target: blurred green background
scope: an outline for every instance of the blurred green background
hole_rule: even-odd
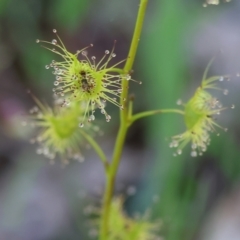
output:
[[[190,148],[185,148],[181,156],[173,157],[173,150],[169,148],[170,137],[184,131],[183,118],[173,114],[156,116],[137,122],[129,131],[116,184],[116,194],[126,195],[126,210],[131,216],[136,212],[144,212],[147,208],[152,208],[152,219],[161,219],[162,225],[159,234],[167,240],[234,240],[240,239],[240,186],[239,182],[240,168],[239,138],[240,134],[239,115],[239,79],[236,75],[240,69],[240,1],[235,1],[205,8],[202,0],[154,0],[150,0],[139,47],[134,66],[133,78],[143,82],[141,86],[132,82],[130,92],[135,94],[135,111],[164,108],[177,108],[176,101],[180,98],[186,102],[200,83],[204,70],[212,57],[216,55],[216,59],[210,70],[211,75],[231,75],[231,82],[222,83],[221,87],[230,89],[227,97],[220,93],[215,94],[225,106],[235,105],[235,109],[229,109],[223,112],[217,121],[224,127],[228,127],[228,132],[220,131],[220,138],[213,134],[211,145],[203,157],[190,158]],[[34,134],[34,128],[22,126],[34,102],[26,92],[29,88],[38,98],[51,104],[53,81],[54,77],[44,66],[57,56],[36,44],[36,39],[49,40],[55,37],[51,30],[56,28],[69,51],[75,52],[93,42],[94,46],[90,53],[100,58],[106,49],[111,49],[116,39],[116,62],[124,59],[127,55],[134,27],[139,1],[135,0],[17,0],[0,0],[0,240],[35,240],[90,239],[96,237],[96,230],[89,227],[88,215],[92,212],[92,205],[99,205],[104,185],[104,178],[102,166],[92,150],[84,147],[85,160],[82,164],[74,162],[62,169],[60,164],[50,165],[47,160],[36,154],[36,146],[30,145],[29,140]],[[108,108],[113,116],[110,123],[101,122],[100,125],[105,134],[98,139],[108,156],[111,156],[114,140],[118,126],[118,110],[109,104]]]

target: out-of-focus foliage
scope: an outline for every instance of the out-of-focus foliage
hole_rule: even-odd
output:
[[[158,237],[159,231],[161,225],[159,221],[151,222],[149,218],[149,214],[145,212],[144,216],[136,216],[132,218],[127,215],[123,208],[123,197],[115,197],[111,203],[111,207],[109,219],[109,240],[117,240],[115,239],[124,240],[160,240],[160,237]],[[99,227],[100,223],[98,217],[97,220],[93,221],[93,225]],[[97,213],[98,215],[102,213],[98,209]]]
[[[158,194],[160,199],[154,208],[156,216],[162,216],[165,223],[164,234],[165,238],[170,240],[187,239],[197,239],[201,224],[206,218],[206,214],[221,195],[225,193],[226,189],[230,190],[236,183],[233,179],[238,180],[240,171],[239,166],[239,151],[237,147],[238,142],[236,138],[237,131],[234,138],[233,116],[238,113],[234,111],[228,110],[220,115],[226,119],[224,123],[229,129],[228,134],[220,131],[220,138],[214,134],[208,152],[202,157],[192,159],[189,155],[190,151],[185,150],[183,155],[176,158],[172,157],[172,150],[166,146],[170,140],[166,139],[182,128],[182,124],[177,117],[170,116],[161,116],[153,118],[147,122],[150,130],[149,139],[151,149],[157,149],[157,158],[149,169],[150,174],[149,181],[143,185],[147,188],[142,195],[145,200],[144,206],[150,203],[151,196]],[[198,58],[202,55],[193,56],[205,47],[207,43],[201,40],[201,36],[197,36],[201,45],[197,45],[194,35],[199,27],[199,22],[204,22],[206,27],[216,23],[214,19],[224,17],[224,13],[229,14],[230,10],[228,5],[221,6],[221,8],[199,8],[199,2],[184,5],[181,1],[163,1],[154,7],[158,13],[150,24],[150,30],[141,52],[144,56],[145,61],[140,61],[143,67],[145,62],[152,62],[143,72],[144,77],[152,75],[155,79],[146,86],[146,96],[150,92],[149,104],[154,108],[172,105],[180,98],[185,102],[194,92],[193,85],[195,89],[200,82],[204,70],[203,65],[197,75],[193,75],[190,62],[192,58]],[[214,74],[233,74],[231,83],[227,83],[227,88],[233,89],[234,85],[239,87],[238,80],[234,75],[236,70],[233,66],[229,68],[225,62],[225,68],[221,69],[213,66]],[[216,59],[219,61],[230,53],[230,46],[224,46],[223,43],[218,43],[219,48],[224,47],[224,53]],[[209,61],[219,49],[215,46],[210,53],[205,50],[205,61]],[[230,95],[229,109],[232,104],[238,101],[234,95]],[[203,62],[194,59],[195,68]],[[224,35],[227,29],[221,29]],[[232,55],[232,64],[236,56]],[[237,21],[233,17],[232,21]],[[217,38],[212,41],[217,42]],[[228,54],[224,55],[227,50]],[[231,72],[223,72],[231,70]]]

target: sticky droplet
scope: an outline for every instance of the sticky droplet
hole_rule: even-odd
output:
[[[57,44],[57,40],[55,39],[53,39],[52,42],[52,44],[56,45]]]

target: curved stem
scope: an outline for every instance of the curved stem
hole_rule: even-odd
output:
[[[155,110],[147,111],[135,114],[129,119],[129,126],[134,122],[139,119],[142,118],[158,114],[163,113],[176,113],[184,115],[184,111],[176,109],[158,109],[160,110]]]
[[[89,143],[93,148],[99,157],[103,164],[106,171],[107,172],[109,165],[107,158],[103,151],[96,141],[90,136],[83,131],[81,131],[81,133],[83,136]]]
[[[108,71],[111,72],[117,72],[115,73],[123,74],[124,73],[123,69],[117,68],[112,68]]]
[[[148,1],[149,0],[140,0],[139,10],[133,36],[129,52],[127,60],[123,69],[125,73],[127,73],[131,71],[135,59],[136,53],[138,46],[138,44],[140,40],[140,36],[143,24],[146,9]],[[127,99],[128,94],[128,90],[129,82],[130,81],[124,80],[122,82],[122,86],[123,92],[122,90],[120,102],[124,107],[124,109],[121,113],[121,115],[120,113],[121,121],[124,121],[124,117],[126,121],[127,115],[126,103],[125,106],[124,105],[124,99]]]
[[[118,168],[120,159],[122,152],[123,146],[127,131],[127,127],[125,124],[121,124],[117,137],[115,145],[114,153],[116,157],[115,157],[110,165],[109,170],[107,174],[106,181],[106,185],[103,202],[103,209],[101,223],[100,236],[100,240],[106,240],[107,238],[108,230],[108,226],[110,211],[111,203],[113,194],[116,175]]]
[[[115,181],[116,175],[120,161],[128,127],[127,120],[128,122],[128,110],[125,103],[124,99],[127,99],[128,93],[128,81],[123,79],[122,84],[122,88],[123,90],[121,94],[120,103],[125,107],[120,113],[120,127],[118,132],[114,149],[112,162],[109,167],[107,174],[106,183],[106,187],[104,195],[102,214],[100,229],[100,240],[106,240],[108,235],[108,230],[111,201],[112,199]],[[127,73],[131,70],[133,65],[139,41],[146,9],[147,4],[149,0],[140,0],[139,10],[135,27],[131,44],[127,60],[123,69],[124,72]]]

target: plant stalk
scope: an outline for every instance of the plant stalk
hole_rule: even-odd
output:
[[[127,99],[128,93],[128,89],[129,81],[123,78],[122,85],[122,91],[121,95],[120,102],[125,108],[120,112],[120,127],[117,136],[113,153],[112,163],[109,166],[106,178],[106,186],[103,200],[102,219],[101,217],[100,231],[99,240],[107,240],[109,229],[109,222],[110,208],[113,195],[114,188],[116,176],[120,161],[127,132],[128,128],[128,123],[127,125],[128,117],[128,109],[123,99]],[[144,19],[148,0],[140,0],[140,3],[136,22],[132,40],[127,60],[123,69],[124,73],[129,73],[132,68],[136,54]]]

